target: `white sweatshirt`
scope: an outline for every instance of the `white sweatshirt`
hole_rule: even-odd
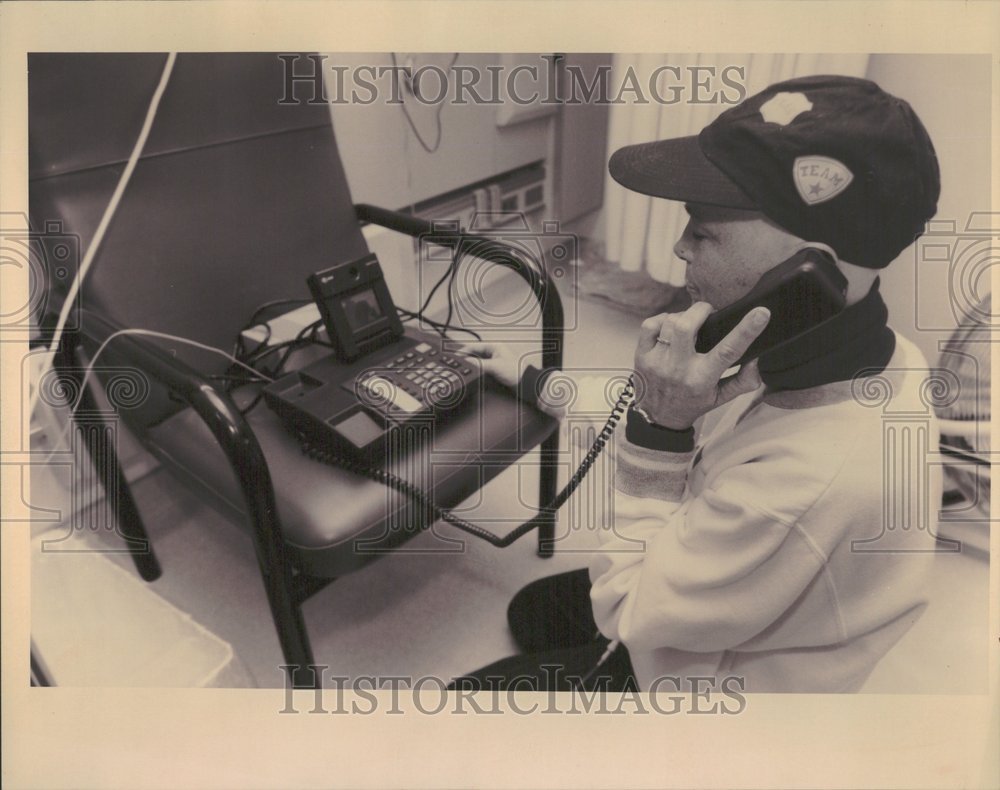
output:
[[[601,550],[590,564],[594,616],[602,633],[627,645],[641,689],[657,688],[657,678],[741,677],[746,692],[826,692],[858,690],[877,663],[927,606],[922,585],[932,557],[941,492],[940,468],[925,455],[937,448],[938,432],[924,386],[928,366],[918,349],[897,334],[897,347],[888,368],[878,377],[787,392],[756,391],[721,408],[714,428],[690,454],[645,450],[616,435],[614,519],[601,532]],[[672,680],[662,689],[677,689]]]

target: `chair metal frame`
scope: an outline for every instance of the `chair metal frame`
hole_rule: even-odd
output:
[[[115,355],[166,387],[174,398],[192,408],[210,430],[238,480],[268,602],[285,662],[288,681],[295,688],[321,688],[322,678],[316,666],[302,610],[302,603],[335,580],[297,573],[290,559],[276,507],[275,491],[266,460],[253,430],[228,393],[206,376],[139,336],[123,335],[113,339]],[[512,269],[527,282],[539,305],[542,321],[542,365],[559,369],[562,363],[564,320],[562,302],[541,261],[527,261],[524,252],[494,239],[465,233],[443,232],[426,220],[365,204],[354,205],[359,222],[375,224],[432,243],[448,247],[470,244],[489,262]],[[163,573],[113,447],[88,445],[88,451],[105,491],[109,492],[122,534],[126,537],[136,569],[145,581],[154,581]],[[86,333],[76,329],[63,337],[55,365],[58,375],[72,380],[73,390],[81,392],[80,412],[93,412],[92,396],[81,383],[76,351],[85,341],[101,343],[119,329],[108,320],[82,307],[75,326],[87,326]],[[540,445],[539,504],[549,503],[556,494],[559,431],[552,431]],[[538,555],[550,558],[554,550],[555,512],[551,512],[539,528]]]

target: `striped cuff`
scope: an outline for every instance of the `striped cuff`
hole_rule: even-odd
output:
[[[666,452],[644,448],[627,441],[617,446],[615,489],[623,494],[640,498],[649,498],[676,503],[681,500],[685,489],[689,464],[694,454],[693,452]]]

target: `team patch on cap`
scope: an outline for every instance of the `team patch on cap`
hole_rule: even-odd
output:
[[[760,107],[760,112],[765,122],[773,123],[784,126],[796,118],[799,114],[811,110],[813,106],[812,102],[802,93],[781,92],[775,95]]]
[[[847,167],[835,159],[821,156],[806,156],[796,158],[793,167],[793,178],[797,189],[803,201],[809,205],[813,205],[827,201],[846,189],[853,179],[853,175]]]

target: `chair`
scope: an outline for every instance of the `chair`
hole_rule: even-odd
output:
[[[941,349],[939,368],[948,376],[953,392],[936,409],[941,431],[941,452],[948,460],[944,467],[945,491],[942,531],[962,537],[962,545],[988,555],[990,516],[990,378],[991,374],[990,355],[992,346],[990,340],[991,295],[987,294],[974,306],[970,305],[962,321]]]
[[[283,65],[274,54],[180,54],[146,145],[86,281],[57,358],[56,374],[82,397],[76,415],[94,414],[94,397],[81,384],[85,358],[121,327],[142,327],[228,350],[257,306],[279,298],[307,298],[306,275],[369,252],[360,227],[365,221],[457,248],[473,238],[459,233],[437,234],[429,223],[397,212],[352,203],[334,137],[329,106],[283,101]],[[229,362],[179,343],[123,334],[111,340],[94,368],[120,418],[177,479],[225,507],[252,535],[279,642],[297,687],[319,685],[300,606],[313,593],[429,526],[411,502],[378,484],[308,459],[274,414],[262,406],[243,415],[217,378]],[[38,54],[29,55],[30,212],[33,229],[47,236],[78,235],[81,250],[87,248],[136,139],[165,62],[164,54]],[[433,425],[433,441],[399,460],[395,472],[418,483],[431,467],[434,502],[443,507],[455,506],[531,448],[541,445],[540,502],[554,497],[558,438],[555,422],[500,388],[488,385],[477,408]],[[97,437],[87,446],[142,577],[153,581],[161,571],[110,442]],[[563,309],[544,269],[502,244],[480,239],[489,246],[491,261],[518,271],[539,300],[544,365],[560,365]],[[131,371],[143,397],[115,398],[109,371]],[[554,513],[539,530],[539,553],[552,554]],[[50,310],[65,296],[55,285]]]

